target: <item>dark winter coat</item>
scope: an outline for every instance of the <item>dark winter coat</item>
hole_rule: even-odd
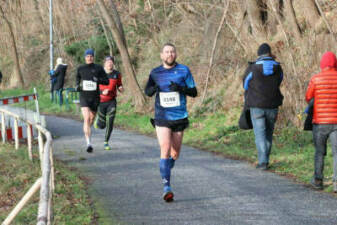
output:
[[[268,109],[276,108],[282,105],[283,100],[283,96],[280,90],[280,85],[283,79],[283,72],[281,67],[279,63],[275,61],[272,57],[259,57],[256,62],[251,63],[246,70],[243,80],[243,84],[244,88],[247,92],[246,102],[246,106],[249,108],[253,107],[260,108],[270,108]]]
[[[64,84],[64,80],[66,75],[67,65],[65,64],[62,64],[58,65],[53,76],[56,80],[54,86],[54,90],[58,90],[62,88],[63,88]]]

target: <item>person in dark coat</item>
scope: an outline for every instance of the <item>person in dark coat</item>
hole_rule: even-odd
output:
[[[2,78],[3,76],[0,70],[0,84],[2,82]]]
[[[280,90],[280,86],[283,79],[283,72],[280,64],[274,60],[275,56],[272,55],[270,46],[266,43],[263,43],[258,49],[257,53],[258,57],[256,61],[250,64],[246,70],[243,81],[243,85],[246,92],[246,105],[250,110],[250,114],[255,136],[255,141],[258,152],[258,164],[256,168],[267,170],[269,166],[269,156],[271,152],[274,127],[278,113],[278,107],[282,105],[283,101],[283,96]]]
[[[63,103],[63,94],[62,94],[64,83],[65,75],[66,77],[67,64],[64,64],[62,58],[57,58],[55,69],[52,76],[53,81],[52,90],[52,91],[56,91],[59,98],[59,102],[61,106]]]

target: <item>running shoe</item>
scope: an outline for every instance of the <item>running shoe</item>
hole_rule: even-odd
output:
[[[104,149],[107,150],[111,150],[111,148],[107,142],[104,142]]]
[[[163,200],[167,202],[171,202],[175,199],[173,199],[174,195],[172,191],[170,186],[164,186]]]
[[[93,151],[93,147],[90,145],[88,146],[86,151],[89,153],[92,153]]]
[[[319,179],[312,178],[311,182],[310,183],[313,188],[317,190],[323,190],[324,188],[323,184],[323,180]]]

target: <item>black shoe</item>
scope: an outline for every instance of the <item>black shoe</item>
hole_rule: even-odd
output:
[[[323,190],[323,181],[319,179],[313,178],[312,179],[310,183],[313,188],[317,190]]]
[[[90,144],[90,146],[88,146],[86,151],[89,153],[92,153],[93,152],[93,148]]]
[[[268,163],[262,163],[260,164],[259,164],[255,167],[258,169],[264,170],[268,170]]]

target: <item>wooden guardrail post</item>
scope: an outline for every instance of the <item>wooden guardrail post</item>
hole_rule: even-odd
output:
[[[50,151],[49,156],[50,154],[50,159],[51,175],[51,189],[53,193],[55,189],[55,181],[54,164],[53,153],[53,149],[54,148],[50,147]]]
[[[14,125],[15,141],[15,149],[18,150],[19,148],[19,135],[18,124],[18,120],[16,117],[14,120]]]
[[[26,124],[27,128],[27,138],[28,152],[29,158],[32,162],[33,157],[32,156],[32,140],[33,142],[32,133],[32,128],[30,124],[28,123]]]
[[[51,170],[50,163],[50,155],[51,140],[52,140],[51,136],[49,132],[48,132],[46,133],[45,133],[47,140],[44,151],[43,157],[42,178],[42,182],[40,194],[40,199],[38,211],[38,221],[37,225],[45,225],[47,224],[51,214],[48,215],[48,211],[52,209],[48,209],[50,199],[50,195],[52,194],[50,191],[50,174]]]
[[[42,134],[42,133],[39,129],[38,134],[38,142],[39,150],[39,154],[41,165],[41,170],[43,167],[43,163],[42,165],[43,160],[43,156],[44,150],[43,151],[44,146]]]
[[[2,114],[1,124],[1,128],[2,140],[4,144],[6,141],[6,133],[5,118],[5,114],[4,112],[0,113]]]

